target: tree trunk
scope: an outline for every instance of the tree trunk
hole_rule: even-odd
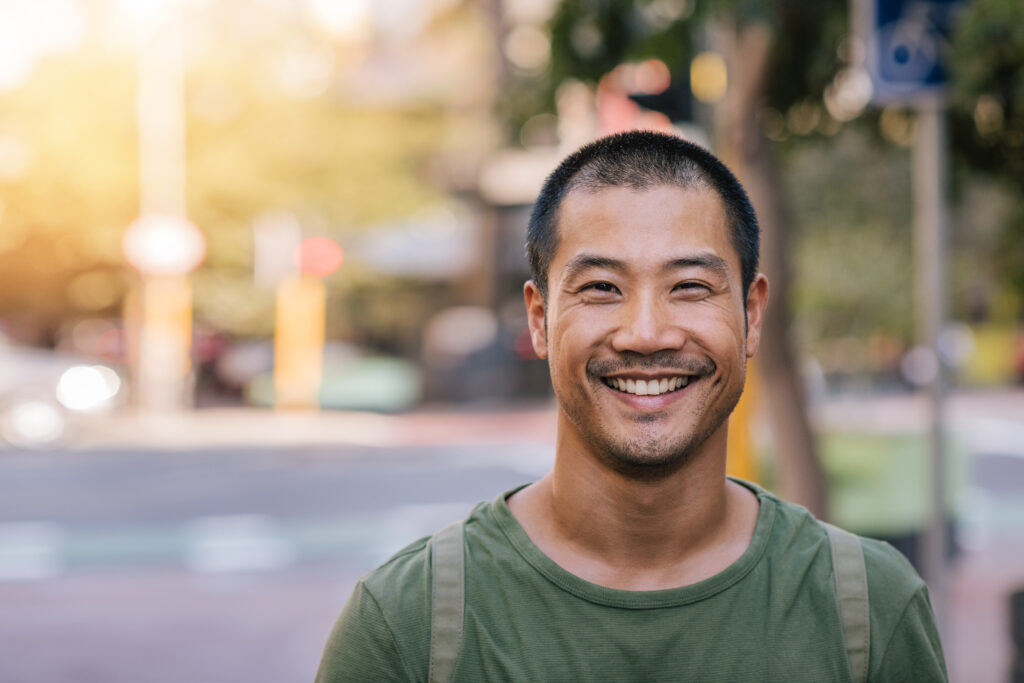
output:
[[[767,72],[774,35],[768,24],[722,22],[711,27],[712,40],[717,51],[724,56],[728,67],[729,85],[725,98],[716,105],[714,113],[716,139],[721,156],[743,182],[757,213],[761,228],[761,269],[770,281],[770,300],[765,317],[757,366],[770,422],[777,463],[777,486],[782,497],[805,506],[819,518],[828,514],[825,481],[805,407],[805,394],[800,371],[789,334],[791,315],[788,301],[790,282],[787,210],[777,162],[760,130],[757,114],[766,86]]]

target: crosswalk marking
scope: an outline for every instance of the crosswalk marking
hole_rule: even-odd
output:
[[[282,569],[295,562],[295,551],[291,544],[284,539],[277,523],[270,516],[250,514],[196,518],[186,526],[184,561],[186,568],[199,573],[223,573],[257,571],[269,571]]]
[[[42,521],[0,523],[0,581],[32,580],[49,578],[60,573],[62,569],[61,549],[64,535],[59,525]]]
[[[245,514],[199,517],[176,524],[73,529],[46,521],[0,523],[0,582],[49,579],[66,572],[117,567],[178,566],[199,574],[220,574],[280,571],[300,562],[347,556],[370,568],[414,540],[436,530],[449,521],[463,517],[473,506],[471,502],[397,506],[371,517],[333,518],[293,521],[262,514]]]

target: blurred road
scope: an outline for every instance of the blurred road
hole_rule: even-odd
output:
[[[356,578],[407,543],[463,515],[476,502],[538,477],[550,466],[555,421],[548,406],[533,410],[381,416],[345,413],[279,415],[236,409],[207,410],[176,418],[144,419],[124,415],[83,426],[73,447],[59,452],[21,452],[0,448],[0,680],[7,682],[85,683],[104,682],[284,683],[311,680],[328,631]],[[952,625],[947,652],[954,681],[1005,682],[1010,648],[1005,593],[1024,582],[1024,393],[957,397],[950,407],[955,427],[967,436],[973,454],[971,494],[964,515],[970,535],[951,576]],[[821,405],[819,424],[879,430],[912,428],[923,416],[914,400],[876,400]]]
[[[550,449],[520,444],[515,447],[402,447],[385,450],[361,447],[163,451],[119,450],[5,454],[0,460],[0,679],[6,682],[279,682],[312,680],[324,638],[356,578],[407,543],[468,512],[473,503],[535,478],[547,468]]]

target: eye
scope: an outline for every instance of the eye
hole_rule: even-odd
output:
[[[673,289],[674,292],[681,294],[688,298],[701,298],[712,293],[711,287],[704,283],[692,281],[685,281],[677,284]]]
[[[598,281],[584,284],[578,292],[587,299],[597,301],[611,300],[620,295],[620,290],[612,283],[605,281]]]

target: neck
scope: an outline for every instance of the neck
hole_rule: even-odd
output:
[[[509,500],[513,513],[540,549],[564,568],[597,584],[636,590],[672,587],[701,580],[723,569],[743,553],[752,536],[757,514],[757,500],[744,488],[725,479],[725,425],[683,465],[658,477],[630,477],[614,470],[570,436],[563,438],[567,431],[560,429],[555,467],[546,477]]]
[[[713,535],[726,516],[727,490],[724,462],[725,429],[710,439],[681,466],[655,476],[629,476],[613,470],[596,457],[571,443],[560,443],[555,465],[550,475],[550,499],[555,520],[567,535],[606,553],[634,556],[639,553],[650,558],[684,552],[688,547],[700,544],[704,538]]]

